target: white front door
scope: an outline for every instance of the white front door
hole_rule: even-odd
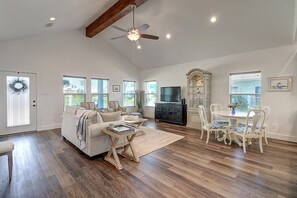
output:
[[[37,103],[36,98],[36,74],[29,73],[13,72],[0,71],[0,131],[0,135],[15,133],[21,132],[32,131],[36,130],[36,107]]]

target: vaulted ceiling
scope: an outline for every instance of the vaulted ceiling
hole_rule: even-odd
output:
[[[95,36],[101,37],[116,50],[141,69],[164,66],[228,55],[285,45],[292,44],[296,32],[295,9],[295,0],[177,0],[149,0],[135,10],[136,26],[147,23],[151,26],[145,33],[159,35],[160,39],[156,41],[141,39],[140,43],[142,47],[139,51],[134,44],[126,38],[115,40],[109,40],[113,37],[124,35],[119,31],[109,27]],[[24,1],[14,0],[0,0],[0,41],[20,38],[52,32],[58,32],[75,29],[84,28],[114,4],[118,0],[28,0]],[[132,14],[130,13],[113,24],[127,29],[132,26]],[[51,28],[44,28],[50,16],[56,17],[55,25]],[[217,23],[209,22],[212,15],[217,17]],[[173,37],[168,40],[165,36],[169,32]]]

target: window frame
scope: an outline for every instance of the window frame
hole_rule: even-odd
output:
[[[64,109],[66,107],[65,102],[65,96],[71,96],[78,95],[82,95],[84,99],[82,102],[85,102],[86,101],[87,89],[87,78],[85,77],[79,76],[63,75],[63,105]],[[74,78],[83,79],[85,80],[84,87],[84,93],[64,93],[64,78]],[[80,104],[76,105],[74,106],[80,106]]]
[[[122,97],[123,107],[136,107],[136,92],[135,94],[136,88],[136,81],[130,80],[123,80],[122,87],[123,85],[122,89],[122,93],[123,99]],[[126,82],[130,82],[134,83],[134,93],[127,93],[123,92],[125,91],[124,85]],[[134,106],[126,106],[125,103],[124,98],[125,100],[125,95],[133,95],[134,101]]]
[[[98,96],[98,97],[100,96],[105,97],[105,96],[107,97],[107,101],[106,108],[98,108],[97,104],[96,107],[96,108],[101,109],[106,109],[108,108],[109,96],[109,79],[105,78],[91,77],[90,81],[91,85],[91,92],[90,90],[91,94],[90,92],[91,96],[91,101],[93,98],[93,96]],[[92,80],[106,80],[107,82],[107,93],[93,93],[92,90]]]
[[[152,107],[154,108],[155,106],[156,101],[157,103],[158,97],[157,99],[158,95],[158,91],[157,82],[156,80],[147,80],[149,81],[145,81],[145,107]],[[147,83],[152,83],[150,82],[155,82],[156,84],[156,88],[155,93],[148,93],[147,90]],[[147,99],[149,95],[155,95],[156,100],[153,106],[148,105]]]
[[[261,103],[262,84],[262,72],[260,71],[249,71],[251,72],[247,72],[231,73],[229,75],[229,102],[232,103],[232,96],[253,96],[257,97],[258,95],[259,99],[259,107]],[[260,84],[261,91],[260,93],[232,93],[231,78],[232,75],[244,75],[246,74],[260,74],[261,76],[260,81],[261,79]],[[238,85],[237,88],[239,88]],[[256,90],[254,91],[256,92]]]

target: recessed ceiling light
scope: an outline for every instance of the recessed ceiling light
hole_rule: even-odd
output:
[[[166,34],[166,38],[169,39],[171,38],[171,34]]]
[[[137,45],[137,48],[140,49],[141,49],[141,45]]]
[[[210,21],[213,23],[215,23],[217,19],[215,18],[217,17],[212,16],[214,17],[211,17]]]
[[[53,21],[57,20],[56,19],[55,17],[52,17],[48,20]]]

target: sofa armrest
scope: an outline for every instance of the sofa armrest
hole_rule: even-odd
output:
[[[121,124],[125,123],[121,120],[119,121],[106,122],[91,124],[88,128],[88,137],[92,138],[98,136],[103,135],[102,130],[103,129],[108,127],[110,123],[115,124]]]

